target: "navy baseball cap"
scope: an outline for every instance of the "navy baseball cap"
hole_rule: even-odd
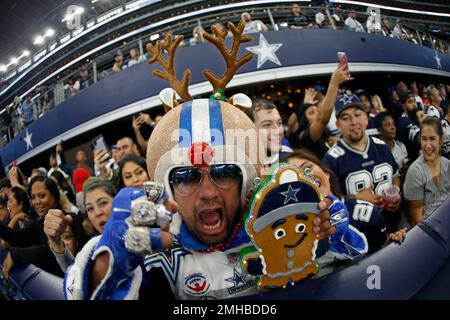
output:
[[[321,200],[319,190],[314,188],[315,182],[306,176],[304,180],[299,179],[288,171],[299,172],[299,169],[289,164],[280,164],[280,166],[274,170],[273,174],[277,174],[278,170],[291,169],[284,171],[285,175],[288,179],[282,182],[267,184],[258,191],[258,194],[266,193],[266,194],[256,213],[255,211],[256,219],[253,226],[254,231],[258,233],[266,227],[281,219],[291,216],[301,215],[306,213],[319,214],[320,210],[316,206]]]
[[[335,110],[337,119],[338,118],[341,112],[347,108],[352,107],[357,107],[363,111],[365,111],[363,106],[360,100],[357,95],[351,94],[345,94],[337,98],[335,105]]]

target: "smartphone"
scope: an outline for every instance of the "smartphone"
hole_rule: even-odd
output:
[[[14,160],[13,163],[13,167],[17,167],[17,160]]]
[[[93,149],[103,150],[107,152],[109,152],[109,149],[107,145],[103,136],[103,135],[100,134],[100,135],[93,139],[92,141],[92,145]]]
[[[349,68],[348,64],[348,60],[347,56],[345,52],[337,52],[338,60],[339,60],[339,64],[345,68],[343,69],[348,71],[348,75],[350,76]]]

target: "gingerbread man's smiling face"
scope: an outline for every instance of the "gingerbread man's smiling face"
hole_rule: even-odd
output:
[[[312,225],[308,221],[314,218],[305,214],[298,214],[298,215],[286,217],[278,220],[268,227],[263,230],[255,237],[256,241],[266,239],[272,235],[274,240],[271,243],[274,249],[287,251],[293,250],[302,245],[307,237],[312,234]]]

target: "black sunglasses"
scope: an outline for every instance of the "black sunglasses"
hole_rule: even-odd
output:
[[[203,172],[207,172],[210,179],[215,185],[224,190],[231,190],[239,186],[242,178],[242,173],[239,167],[234,164],[215,164],[217,165],[212,165],[207,168],[188,167],[176,168],[172,170],[169,176],[169,181],[175,190],[182,195],[187,196],[198,190],[202,183],[203,177]]]

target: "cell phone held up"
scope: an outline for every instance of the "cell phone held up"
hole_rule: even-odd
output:
[[[339,61],[339,65],[343,67],[344,70],[347,70],[348,76],[350,77],[349,67],[348,64],[348,60],[347,56],[345,52],[337,52],[338,59]]]
[[[108,152],[109,152],[109,149],[107,145],[103,136],[104,135],[100,135],[98,136],[92,140],[91,145],[92,143],[92,148],[95,150],[102,150]]]

